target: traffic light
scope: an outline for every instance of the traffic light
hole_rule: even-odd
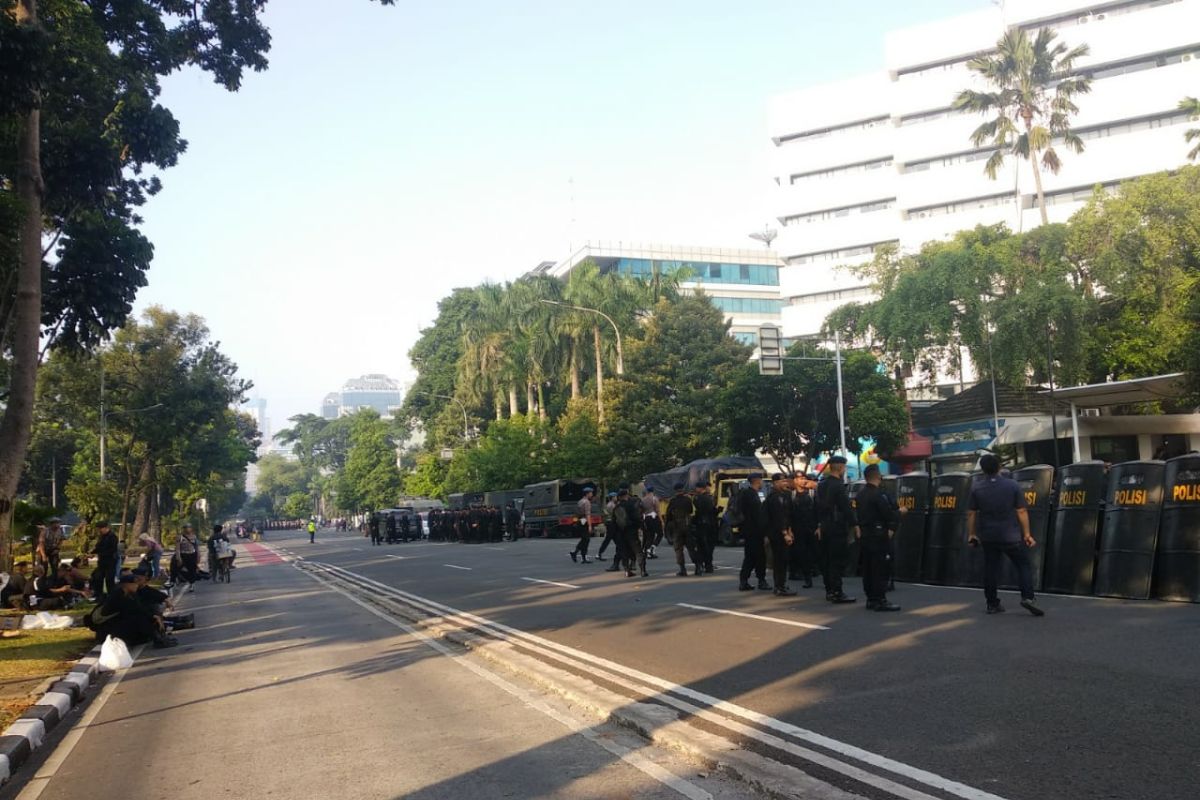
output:
[[[780,327],[775,325],[764,325],[759,328],[759,375],[782,376],[784,363],[783,358],[782,333]]]

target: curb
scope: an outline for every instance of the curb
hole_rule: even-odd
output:
[[[57,679],[51,678],[41,686],[46,688],[40,699],[0,734],[0,784],[6,783],[42,744],[46,735],[64,719],[72,708],[83,700],[87,691],[96,681],[99,674],[98,660],[102,646],[97,645],[73,665],[66,674]]]

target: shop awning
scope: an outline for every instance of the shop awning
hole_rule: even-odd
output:
[[[1056,389],[1054,399],[1073,404],[1077,407],[1101,407],[1176,399],[1184,393],[1184,373],[1175,373],[1120,381]],[[1049,396],[1049,390],[1044,390],[1040,394]]]

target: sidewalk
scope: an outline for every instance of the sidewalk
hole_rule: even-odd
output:
[[[645,743],[620,730],[596,729],[598,743],[571,733],[562,721],[548,716],[542,699],[506,689],[503,681],[458,663],[473,657],[445,654],[293,568],[266,546],[237,544],[243,555],[229,585],[198,584],[181,609],[196,613],[197,630],[179,633],[180,647],[164,651],[146,649],[134,667],[104,689],[60,748],[0,793],[0,800],[76,800],[81,797],[193,800],[276,797],[433,798],[677,798],[681,782],[689,797],[747,797],[743,786],[697,775],[694,767],[644,749],[635,756],[658,761],[653,769],[637,768],[613,753],[643,748]],[[670,789],[661,773],[681,777]]]

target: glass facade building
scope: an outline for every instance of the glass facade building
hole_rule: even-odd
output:
[[[657,260],[637,258],[618,258],[612,268],[623,274],[640,277],[651,277],[656,266],[661,274],[679,269],[687,270],[685,280],[711,284],[716,283],[775,287],[779,285],[779,267],[770,265],[670,260]]]

